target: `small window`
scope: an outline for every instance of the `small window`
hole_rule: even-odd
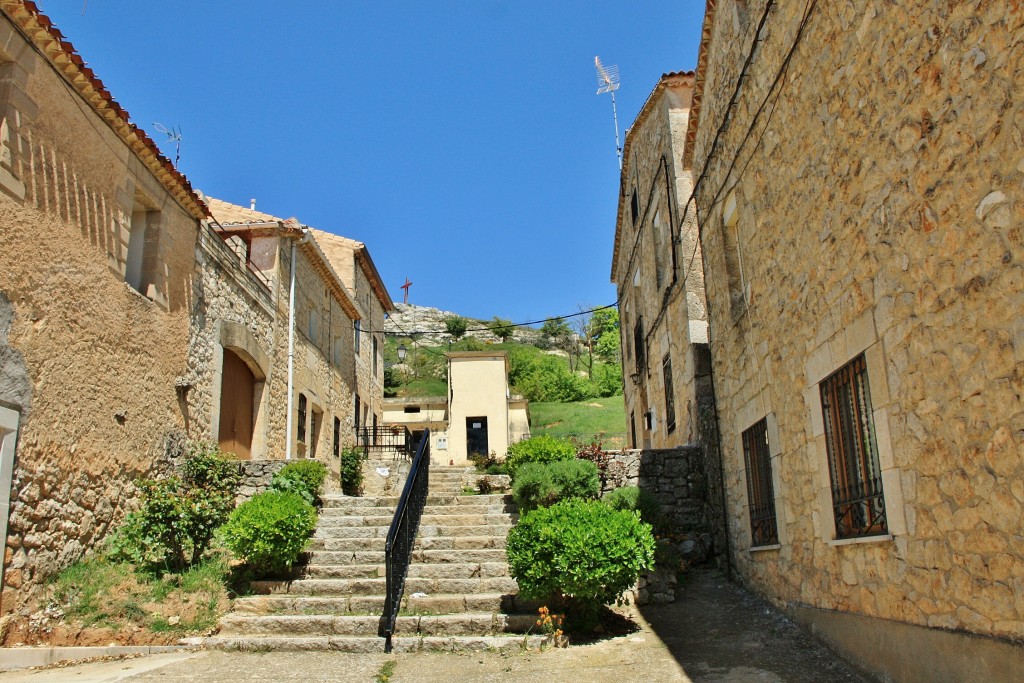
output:
[[[158,252],[160,235],[160,212],[148,209],[149,201],[137,194],[131,211],[128,241],[126,254],[124,279],[132,288],[148,298],[153,299],[157,293]]]
[[[421,406],[404,406],[404,413],[409,414],[417,414],[421,412]]]
[[[633,335],[633,345],[636,361],[636,370],[642,376],[646,367],[645,348],[645,344],[643,322],[643,317],[639,316],[634,326]]]
[[[340,417],[335,417],[333,423],[333,454],[335,458],[340,457],[340,445],[341,423]]]
[[[639,215],[639,201],[636,188],[635,187],[632,193],[630,202],[632,223],[635,225]]]
[[[883,491],[865,358],[862,354],[821,382],[820,391],[837,539],[888,534]]]
[[[653,429],[654,419],[653,411],[649,410],[643,413],[644,421],[644,427],[646,431],[650,431]]]
[[[307,332],[307,336],[309,337],[310,341],[319,346],[318,332],[319,330],[319,317],[317,312],[311,308],[308,313]]]
[[[377,377],[379,368],[378,357],[378,338],[373,336],[372,343],[372,356],[373,376]]]
[[[670,433],[674,431],[676,424],[674,401],[674,391],[672,373],[671,357],[667,354],[663,360],[663,371],[665,395],[666,413],[666,422],[667,432]]]
[[[361,321],[357,319],[354,322],[354,352],[359,355],[360,352],[361,325]]]
[[[742,441],[746,472],[749,514],[752,540],[752,547],[770,545],[778,543],[777,523],[771,467],[771,461],[767,429],[767,420],[764,418],[742,433]]]
[[[631,411],[630,416],[630,435],[631,439],[630,443],[632,448],[636,448],[637,444],[635,413]]]
[[[360,397],[356,394],[354,401],[354,427],[358,430],[360,426],[361,406],[361,402]]]
[[[306,436],[307,401],[306,396],[300,392],[298,402],[298,411],[297,438],[299,442],[305,442]]]

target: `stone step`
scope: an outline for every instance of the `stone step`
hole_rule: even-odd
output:
[[[235,600],[233,613],[256,615],[343,615],[350,614],[378,616],[384,611],[384,595],[350,596],[306,596],[281,593],[277,594],[240,597]],[[468,612],[492,612],[536,614],[540,601],[522,599],[518,595],[506,593],[478,593],[474,594],[439,594],[416,597],[407,594],[403,597],[401,610],[403,614],[454,614]]]
[[[233,651],[334,651],[354,653],[384,652],[385,639],[378,637],[328,636],[312,637],[275,637],[216,636],[206,638],[186,639],[185,643]],[[507,636],[395,637],[392,642],[394,653],[418,652],[466,652],[495,651],[509,654],[527,650],[537,650],[548,641],[543,635],[505,635]]]
[[[414,550],[412,559],[413,563],[427,563],[498,562],[507,562],[507,556],[504,549],[457,550]],[[310,553],[308,566],[321,566],[355,564],[382,564],[384,560],[383,551],[336,551],[318,550]]]
[[[513,514],[517,511],[515,505],[500,502],[496,503],[466,503],[443,505],[429,505],[425,507],[424,514],[471,514],[475,515],[492,514]],[[320,515],[321,522],[328,520],[343,520],[347,519],[360,520],[373,517],[387,517],[389,525],[394,513],[394,508],[377,506],[375,507],[351,508],[335,507],[322,509]]]
[[[393,511],[398,505],[399,496],[367,497],[356,497],[333,494],[325,494],[321,500],[324,509],[337,508],[350,508],[383,507]],[[438,495],[431,493],[427,498],[426,505],[458,505],[463,504],[478,505],[513,504],[511,495],[505,494],[467,495],[456,494]]]
[[[507,522],[502,524],[455,526],[433,525],[423,525],[418,529],[417,537],[423,539],[439,537],[480,536],[505,537],[513,525]],[[314,539],[386,539],[389,527],[355,526],[334,526],[322,527],[318,526],[314,533]]]
[[[433,536],[419,535],[413,550],[459,550],[504,549],[506,545],[506,535],[490,536],[479,535],[471,536]],[[312,551],[374,551],[383,553],[385,544],[385,536],[373,538],[312,538],[306,549]]]
[[[276,615],[264,616],[240,614],[228,614],[220,621],[220,636],[226,636],[351,636],[376,637],[380,626],[380,617],[375,615],[366,616],[344,615]],[[509,614],[484,612],[440,615],[399,615],[395,625],[395,635],[442,636],[484,636],[508,633],[526,633],[535,627],[536,616],[531,614]]]
[[[514,517],[508,513],[500,512],[489,514],[477,514],[446,512],[438,513],[430,510],[424,512],[420,521],[421,527],[433,525],[468,526],[472,525],[485,526],[492,524],[506,525],[514,523]],[[392,515],[386,516],[338,517],[321,517],[318,522],[318,528],[355,527],[375,527],[388,529],[392,522]],[[360,525],[355,520],[362,520]]]
[[[463,594],[505,592],[513,593],[518,591],[518,585],[513,578],[506,576],[485,578],[407,578],[405,585],[405,593],[409,595],[416,593],[434,594],[445,593]],[[337,579],[333,578],[301,579],[292,581],[288,588],[289,594],[306,595],[380,595],[385,593],[386,581],[384,577],[374,578]]]
[[[490,562],[488,563],[411,564],[408,570],[407,578],[488,578],[509,576],[507,562]],[[307,565],[304,578],[318,579],[323,578],[355,579],[360,578],[378,578],[387,576],[384,563],[377,565]]]

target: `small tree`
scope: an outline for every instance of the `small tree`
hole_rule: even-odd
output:
[[[515,330],[515,326],[511,321],[496,317],[491,322],[489,326],[492,333],[496,336],[500,338],[502,342],[507,342],[513,335]]]
[[[468,325],[469,321],[464,317],[455,315],[444,318],[445,330],[456,340],[462,338],[466,333],[468,329]]]

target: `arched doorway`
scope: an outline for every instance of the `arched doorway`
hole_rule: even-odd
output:
[[[221,450],[226,453],[233,453],[240,459],[251,459],[254,420],[255,392],[256,378],[245,361],[230,349],[224,347],[223,354],[222,377],[218,442]]]

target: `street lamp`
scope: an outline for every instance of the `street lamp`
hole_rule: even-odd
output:
[[[400,363],[404,361],[406,357],[407,353],[407,348],[402,344],[398,346],[397,351],[398,358]]]

